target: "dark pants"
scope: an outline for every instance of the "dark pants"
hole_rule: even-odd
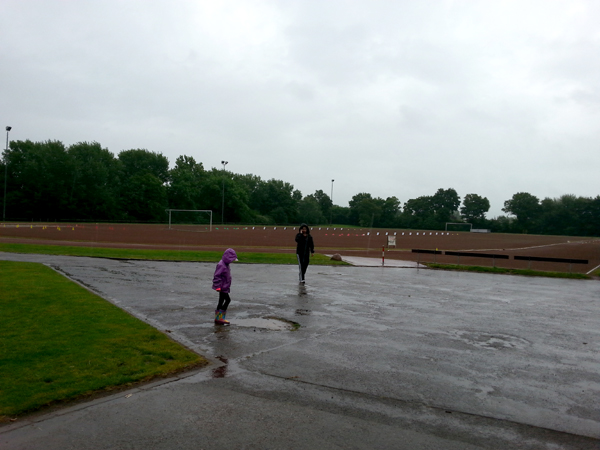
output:
[[[299,267],[299,277],[300,281],[304,281],[307,268],[309,264],[309,256],[308,254],[303,256],[304,255],[297,254],[297,256]]]
[[[229,294],[223,292],[219,292],[219,299],[217,309],[218,310],[226,311],[229,304],[231,300]]]

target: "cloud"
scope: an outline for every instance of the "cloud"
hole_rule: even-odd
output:
[[[229,170],[289,181],[306,195],[320,189],[328,193],[335,178],[334,202],[345,205],[358,192],[406,200],[452,187],[462,196],[473,192],[491,199],[491,216],[501,214],[503,202],[522,190],[541,198],[569,193],[595,197],[600,191],[594,169],[600,162],[597,146],[599,136],[600,64],[598,60],[600,4],[592,1],[423,1],[285,1],[187,1],[171,2],[121,1],[85,2],[55,0],[26,2],[7,0],[0,5],[5,27],[0,37],[2,116],[13,128],[12,139],[58,139],[68,145],[81,141],[98,141],[114,153],[131,148],[144,148],[165,154],[172,164],[179,155],[190,155],[208,167],[218,167],[222,159],[230,160]]]

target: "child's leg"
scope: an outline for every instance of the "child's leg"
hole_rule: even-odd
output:
[[[219,310],[226,311],[229,304],[231,300],[229,294],[223,292],[219,292],[219,298],[217,310]]]

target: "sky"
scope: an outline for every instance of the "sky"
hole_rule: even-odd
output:
[[[11,128],[10,140],[59,140],[67,146],[80,142],[98,142],[113,153],[139,148],[166,155],[172,168],[178,156],[187,155],[211,169],[228,160],[227,171],[289,182],[305,196],[319,190],[333,196],[334,203],[346,207],[354,195],[365,192],[384,199],[395,195],[403,205],[409,199],[435,194],[436,190],[454,188],[462,199],[469,193],[490,199],[489,219],[502,214],[503,203],[522,191],[540,198],[557,198],[565,194],[587,197],[600,196],[600,5],[599,1],[389,0],[237,0],[225,1],[211,0],[1,0],[0,5],[0,119]]]

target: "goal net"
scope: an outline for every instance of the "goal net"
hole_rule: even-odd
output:
[[[460,223],[446,223],[445,226],[445,231],[471,231],[472,227],[472,223],[467,223],[464,222]]]
[[[171,209],[167,209],[169,218],[168,221],[170,230],[199,232],[212,231],[212,210],[193,210]]]

